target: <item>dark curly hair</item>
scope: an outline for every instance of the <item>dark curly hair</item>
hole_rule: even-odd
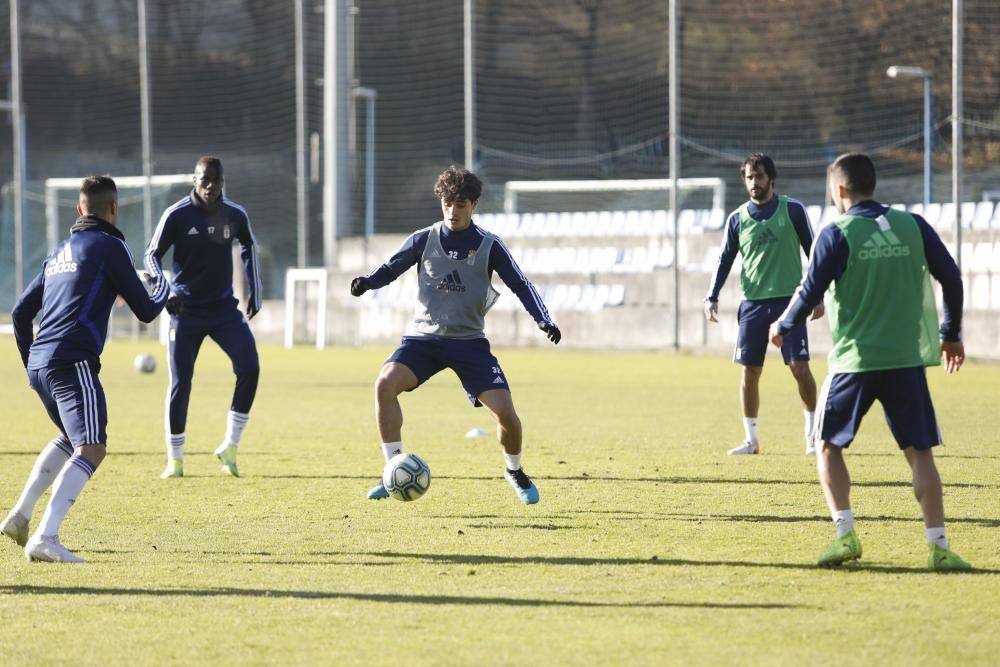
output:
[[[754,172],[761,168],[771,181],[776,180],[777,175],[776,168],[772,159],[765,154],[758,152],[750,155],[744,160],[740,167],[740,174],[741,178],[745,176],[746,167],[749,165]]]
[[[473,172],[452,165],[438,177],[434,187],[434,193],[437,198],[446,201],[453,201],[462,197],[470,202],[478,201],[482,193],[482,181]]]

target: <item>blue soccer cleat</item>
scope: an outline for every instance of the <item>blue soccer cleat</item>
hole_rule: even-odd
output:
[[[370,489],[367,494],[367,500],[381,500],[391,496],[380,481],[378,484]]]
[[[519,469],[515,471],[505,470],[504,477],[517,493],[518,497],[524,504],[528,505],[538,503],[540,499],[540,495],[538,489],[522,469]]]

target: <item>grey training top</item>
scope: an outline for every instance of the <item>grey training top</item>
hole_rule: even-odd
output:
[[[434,336],[461,339],[485,338],[484,316],[500,295],[492,286],[488,267],[491,248],[496,237],[486,231],[478,250],[471,251],[466,259],[450,259],[441,244],[441,221],[432,226],[418,266],[418,301],[415,307],[414,319],[404,334],[408,336]]]

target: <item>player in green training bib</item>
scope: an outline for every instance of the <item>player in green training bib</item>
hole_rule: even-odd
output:
[[[844,154],[830,166],[828,181],[831,196],[842,217],[822,230],[815,243],[806,277],[781,321],[772,328],[772,343],[780,347],[786,334],[802,323],[826,292],[833,342],[829,358],[830,370],[820,393],[815,439],[822,443],[817,462],[821,485],[836,528],[837,538],[817,559],[820,566],[834,566],[862,556],[861,544],[856,533],[850,499],[850,479],[843,454],[855,437],[865,414],[876,399],[881,403],[891,431],[912,470],[913,489],[921,507],[930,554],[929,567],[936,571],[964,571],[972,567],[950,549],[945,534],[942,486],[931,449],[942,442],[925,375],[925,367],[939,365],[943,356],[948,373],[957,372],[964,361],[964,348],[960,338],[963,296],[961,273],[935,231],[921,217],[886,207],[872,199],[876,183],[875,167],[869,157],[861,154]],[[939,328],[930,276],[941,284],[945,318]]]
[[[758,454],[760,450],[758,432],[759,384],[768,343],[768,328],[784,311],[802,276],[801,248],[808,257],[813,238],[805,207],[797,200],[775,193],[776,169],[770,156],[755,152],[742,163],[740,173],[750,199],[729,216],[717,267],[705,303],[705,315],[709,322],[717,322],[718,297],[738,253],[741,258],[741,285],[743,297],[738,310],[739,330],[733,362],[742,365],[740,392],[746,441],[727,452],[732,455]],[[810,369],[807,326],[803,323],[790,333],[781,349],[783,358],[796,381],[804,411],[806,454],[811,455],[814,451],[810,436],[816,407],[816,384]],[[820,304],[812,315],[814,319],[823,315],[823,308]]]

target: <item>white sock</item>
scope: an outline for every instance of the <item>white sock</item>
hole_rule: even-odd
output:
[[[934,544],[942,548],[947,549],[949,548],[945,533],[945,528],[943,527],[928,528],[924,528],[928,544]]]
[[[62,523],[66,515],[95,471],[94,467],[90,462],[80,455],[74,455],[64,465],[53,485],[53,492],[42,519],[36,531],[36,535],[49,536],[57,536]]]
[[[166,447],[168,460],[183,460],[186,437],[186,433],[174,434],[167,434],[166,441]]]
[[[746,440],[754,444],[759,444],[757,425],[757,418],[753,418],[743,417],[743,423],[745,432]]]
[[[227,422],[226,431],[223,443],[224,446],[229,446],[238,447],[244,430],[246,428],[249,418],[249,414],[245,413],[241,413],[230,410],[227,415]]]
[[[854,519],[852,510],[848,509],[833,512],[832,517],[835,524],[837,536],[839,538],[843,537],[854,529]]]
[[[506,468],[511,471],[515,471],[521,468],[521,454],[510,454],[505,451],[504,450],[503,455],[505,462]]]
[[[804,411],[804,430],[807,437],[813,433],[815,422],[815,412]]]
[[[46,446],[37,458],[20,497],[12,510],[29,519],[32,517],[34,508],[42,494],[49,488],[71,455],[72,448],[65,436],[60,435]]]
[[[401,441],[396,442],[382,443],[381,447],[384,455],[385,461],[389,461],[393,457],[402,453],[402,445]]]

